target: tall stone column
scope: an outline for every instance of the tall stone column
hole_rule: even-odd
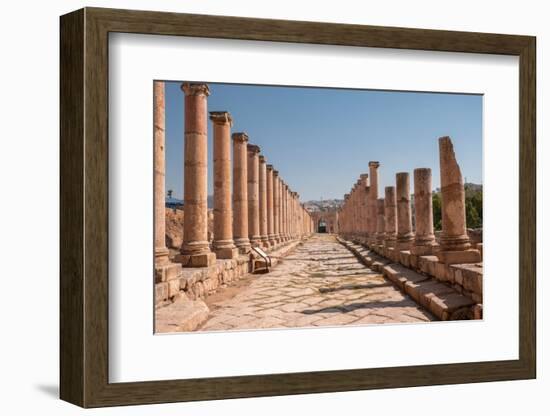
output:
[[[383,244],[385,237],[385,203],[384,198],[377,198],[377,227],[376,238],[377,244]]]
[[[207,173],[207,97],[210,93],[208,85],[199,83],[183,83],[182,88],[185,94],[185,121],[184,134],[185,138],[184,151],[184,222],[183,243],[177,259],[184,267],[206,267],[215,264],[216,256],[210,250],[208,239]]]
[[[246,133],[241,132],[232,134],[233,142],[233,230],[235,243],[241,254],[246,254],[250,249],[250,245],[248,229],[248,168],[247,149],[248,137]]]
[[[238,250],[235,245],[233,239],[232,221],[231,182],[231,132],[232,120],[229,112],[210,112],[210,117],[214,126],[213,142],[214,176],[214,235],[213,248],[217,258],[222,259],[232,259],[238,257]]]
[[[267,228],[269,243],[271,247],[275,246],[276,242],[274,227],[274,183],[273,172],[274,174],[273,166],[269,164],[266,167],[266,180],[267,202]]]
[[[287,184],[285,182],[284,187],[283,199],[284,201],[284,212],[283,217],[284,221],[283,225],[284,227],[284,231],[285,241],[288,241],[290,238],[288,223],[289,223],[289,189]]]
[[[369,161],[369,173],[370,181],[368,205],[369,205],[368,211],[369,233],[369,243],[373,243],[376,242],[377,226],[377,210],[378,188],[378,170],[380,163],[376,161]]]
[[[360,233],[363,238],[367,235],[367,199],[368,178],[368,173],[364,173],[360,175],[361,184],[360,185]]]
[[[411,204],[410,197],[410,178],[408,172],[401,172],[396,174],[396,188],[397,210],[397,221],[398,219],[396,249],[399,251],[410,250],[414,237],[412,226]]]
[[[259,157],[260,147],[250,144],[247,146],[248,158],[248,207],[249,237],[251,245],[256,247],[261,245],[260,228],[259,197]]]
[[[163,81],[154,81],[154,136],[155,148],[154,169],[155,213],[155,266],[169,263],[169,251],[166,246],[165,227],[165,86]]]
[[[268,226],[267,217],[267,176],[266,161],[264,156],[260,154],[259,159],[259,203],[260,233],[261,243],[264,248],[269,248]]]
[[[280,222],[280,184],[279,173],[276,169],[273,172],[273,217],[273,222],[274,236],[275,244],[279,244],[281,242],[280,235],[280,230],[279,226]]]
[[[434,253],[436,245],[433,224],[432,186],[432,178],[431,169],[427,168],[419,168],[414,170],[414,193],[415,223],[416,231],[413,245],[410,252],[415,255],[429,255]]]
[[[481,257],[479,251],[471,248],[466,226],[465,201],[465,193],[462,175],[456,159],[452,142],[449,137],[440,137],[439,142],[440,170],[441,180],[442,218],[442,231],[440,241],[440,250],[437,254],[439,260],[447,264],[462,263],[481,262]]]
[[[181,265],[172,263],[169,259],[169,251],[166,246],[165,220],[165,84],[161,81],[154,81],[154,193],[155,199],[154,203],[155,211],[154,221],[155,225],[154,235],[155,243],[154,255],[155,263],[155,281],[160,282],[177,278],[181,272]]]
[[[391,186],[385,188],[385,238],[384,243],[386,247],[395,247],[397,231],[397,213],[396,198],[395,187]]]

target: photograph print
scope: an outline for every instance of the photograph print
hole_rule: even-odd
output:
[[[212,331],[275,330],[386,324],[428,324],[438,321],[477,320],[483,319],[483,144],[482,139],[483,95],[289,86],[232,84],[211,82],[158,80],[153,82],[154,156],[154,264],[155,334]]]

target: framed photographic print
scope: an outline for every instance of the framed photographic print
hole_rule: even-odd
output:
[[[535,223],[535,37],[90,8],[61,16],[61,398],[84,407],[93,407],[522,379],[535,378]]]

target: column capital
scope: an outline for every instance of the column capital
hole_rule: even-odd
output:
[[[248,144],[247,147],[247,151],[250,153],[259,153],[260,151],[260,147],[256,145],[252,144]]]
[[[380,164],[378,161],[370,161],[368,165],[368,166],[373,168],[377,168],[381,165]]]
[[[260,163],[264,163],[265,165],[266,161],[265,156],[263,155],[259,155],[259,161]]]
[[[363,180],[367,179],[369,175],[367,174],[369,173],[364,173],[360,174],[360,179]]]
[[[266,168],[268,171],[273,171],[273,165],[269,164],[268,165],[267,163]]]
[[[279,175],[279,171],[277,170],[273,170],[273,173],[274,177],[278,177]],[[269,164],[268,166],[270,166]]]
[[[212,111],[208,114],[210,114],[210,120],[211,120],[216,124],[224,124],[229,123],[231,126],[233,121],[231,116],[229,112],[225,111]]]
[[[235,141],[240,142],[244,142],[244,143],[248,142],[249,137],[248,136],[246,132],[237,132],[232,134],[232,139]]]
[[[181,85],[181,88],[185,95],[193,96],[200,95],[208,96],[210,95],[210,91],[207,83],[190,83],[186,82]]]

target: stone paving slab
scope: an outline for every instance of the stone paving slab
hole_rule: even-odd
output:
[[[241,289],[236,295],[210,303],[206,298],[210,311],[207,321],[198,329],[204,331],[260,329],[265,328],[288,328],[416,322],[425,322],[437,319],[395,287],[382,273],[373,271],[356,258],[353,253],[337,241],[333,235],[317,234],[305,242],[284,258],[279,259],[279,264],[268,274],[254,276],[249,285]]]

